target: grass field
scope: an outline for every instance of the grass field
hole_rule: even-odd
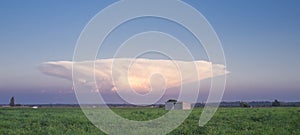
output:
[[[296,135],[300,135],[300,108],[219,108],[217,112],[205,127],[198,127],[198,121],[202,110],[201,107],[193,110],[190,116],[185,120],[183,124],[169,134],[183,135],[204,134],[214,135],[227,134],[258,135],[262,134],[273,135],[286,135],[291,134]],[[37,109],[25,108],[0,108],[0,134],[7,135],[29,134],[32,135],[59,135],[63,134],[70,135],[85,135],[104,134],[90,122],[88,120],[79,108],[41,108]],[[145,120],[157,118],[167,112],[163,109],[153,108],[117,108],[113,110],[123,117],[134,120]]]

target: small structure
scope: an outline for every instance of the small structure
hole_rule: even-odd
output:
[[[165,103],[165,110],[190,110],[191,108],[191,104],[186,102],[177,102],[177,100],[171,100],[173,99],[169,100]]]
[[[31,108],[35,109],[38,109],[38,106],[34,106]]]

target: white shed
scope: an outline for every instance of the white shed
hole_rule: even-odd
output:
[[[175,100],[168,100],[165,104],[165,110],[190,110],[191,108],[191,104],[187,102],[178,102]]]
[[[38,109],[38,106],[34,106],[31,108],[35,109]]]

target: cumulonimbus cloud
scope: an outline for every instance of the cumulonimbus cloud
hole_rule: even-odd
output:
[[[99,92],[100,91],[132,90],[133,89],[137,91],[146,92],[154,88],[158,89],[161,88],[168,88],[177,87],[183,84],[189,83],[226,74],[228,73],[224,65],[217,64],[213,64],[207,61],[190,61],[168,60],[162,60],[118,58],[119,59],[103,59],[92,61],[75,62],[69,61],[63,61],[47,62],[43,63],[39,66],[39,70],[44,74],[72,80],[72,64],[76,65],[75,72],[80,75],[75,77],[75,81],[83,83],[86,85],[88,85],[95,82],[94,77],[95,77]],[[92,71],[94,76],[89,75]]]

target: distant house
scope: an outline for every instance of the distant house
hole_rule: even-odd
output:
[[[165,104],[165,110],[190,110],[191,108],[191,104],[186,102],[177,102],[177,100],[168,100]]]

